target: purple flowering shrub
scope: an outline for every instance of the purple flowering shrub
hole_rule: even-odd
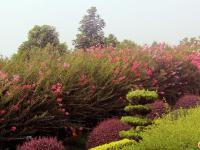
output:
[[[195,95],[185,95],[183,96],[179,99],[178,100],[175,106],[176,109],[182,108],[186,109],[189,108],[194,107],[200,104],[200,97]]]
[[[130,125],[123,123],[118,119],[110,119],[103,121],[93,129],[88,138],[87,144],[87,148],[91,148],[107,143],[114,141],[116,141],[120,139],[119,132],[123,130],[128,130],[132,127]]]
[[[51,137],[41,137],[39,138],[35,138],[30,141],[25,142],[22,146],[19,146],[18,145],[17,150],[65,150],[65,149],[62,143],[56,140],[58,139]]]

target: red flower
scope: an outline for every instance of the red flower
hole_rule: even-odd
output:
[[[56,102],[57,101],[59,103],[61,103],[63,99],[61,98],[57,98]]]
[[[16,126],[13,126],[9,129],[14,132],[15,132],[17,128]]]
[[[87,76],[84,74],[83,73],[80,77],[81,86],[82,85],[83,85],[87,83],[88,81]]]
[[[54,94],[60,94],[62,91],[62,84],[58,83],[54,85],[53,85],[51,89]]]
[[[123,61],[126,65],[127,64],[129,63],[129,59],[128,58],[124,58]]]
[[[92,92],[96,92],[96,85],[92,85],[91,90],[92,88]]]
[[[3,109],[1,110],[0,111],[0,115],[4,115],[6,112],[7,111]]]
[[[153,74],[152,69],[151,68],[147,68],[146,70],[146,74],[149,76],[152,76]]]
[[[119,83],[120,82],[126,79],[126,76],[122,76],[118,78]]]
[[[19,82],[20,78],[20,76],[18,75],[13,75],[13,81],[15,82]]]
[[[135,63],[134,61],[131,68],[131,72],[136,73],[138,68],[140,65],[140,63],[135,61]]]
[[[158,82],[158,81],[154,79],[152,82],[152,86],[156,86]]]
[[[17,104],[15,105],[13,105],[11,109],[15,111],[18,111],[19,109],[19,105]]]
[[[35,86],[33,85],[24,85],[20,88],[26,90],[31,89]]]

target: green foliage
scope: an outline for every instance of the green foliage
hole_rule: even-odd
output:
[[[123,116],[121,119],[122,122],[127,123],[134,126],[146,126],[152,124],[151,121],[145,118],[130,116]]]
[[[120,131],[119,134],[121,138],[125,138],[132,139],[136,141],[142,140],[141,139],[141,137],[140,132],[139,132],[134,129],[132,129],[128,131]]]
[[[97,10],[96,7],[91,7],[91,8],[87,10],[88,14],[87,16],[86,14],[80,22],[81,25],[79,29],[80,33],[76,35],[76,40],[73,41],[73,45],[74,44],[76,48],[83,49],[84,49],[88,48],[92,46],[96,46],[104,43],[104,34],[102,30],[104,28],[105,24],[104,20],[100,18],[100,17],[97,13],[96,15]]]
[[[117,48],[120,49],[134,49],[132,50],[137,49],[141,47],[134,42],[130,40],[124,39],[126,40],[124,40],[117,45]]]
[[[109,33],[108,37],[105,37],[104,42],[107,47],[109,46],[116,47],[119,43],[119,42],[115,36],[116,35],[110,34]]]
[[[129,105],[125,107],[124,110],[124,111],[129,112],[135,112],[137,114],[146,114],[150,112],[151,111],[150,107],[142,105]]]
[[[36,25],[29,31],[28,36],[28,40],[22,43],[18,48],[20,52],[27,51],[29,51],[33,49],[43,48],[47,46],[49,44],[56,47],[57,50],[61,52],[62,50],[62,52],[67,50],[67,45],[64,43],[60,43],[59,40],[58,35],[59,37],[58,32],[57,33],[55,27],[47,25],[41,25],[43,26]]]
[[[129,145],[132,145],[136,143],[132,140],[127,139],[123,139],[123,140],[113,142],[99,146],[96,147],[89,150],[116,150],[121,149]]]
[[[200,149],[197,146],[197,145],[199,141],[200,129],[200,123],[199,125],[200,120],[199,115],[200,117],[200,109],[199,107],[197,108],[191,109],[186,112],[185,110],[180,110],[180,111],[176,113],[176,117],[174,117],[174,113],[172,113],[168,115],[164,118],[160,119],[157,120],[155,125],[151,126],[149,129],[142,133],[143,140],[138,143],[135,145],[129,146],[123,149],[126,150],[133,150],[131,149],[138,150],[144,149],[153,150],[162,150],[160,149],[174,150],[178,149],[185,150],[196,150]]]
[[[189,51],[198,51],[199,53],[200,49],[200,37],[193,37],[191,38],[184,38],[184,39],[180,41],[180,45],[178,46],[183,47]]]
[[[130,104],[123,109],[131,115],[132,116],[123,116],[121,119],[121,121],[131,125],[134,127],[128,131],[124,131],[120,132],[120,137],[124,138],[124,137],[128,138],[133,139],[136,141],[139,141],[143,138],[140,136],[140,132],[143,130],[144,127],[152,124],[152,121],[146,118],[147,114],[151,112],[151,108],[142,104],[147,104],[152,103],[158,98],[158,94],[156,93],[158,92],[145,90],[143,89],[144,90],[140,90],[130,91],[126,96],[126,97],[129,103]],[[133,104],[135,105],[132,105]]]
[[[157,92],[153,91],[144,90],[144,89],[142,90],[136,90],[128,92],[127,96],[126,97],[129,102],[134,104],[138,104],[143,103],[141,104],[151,103],[155,101],[158,97],[158,96]]]

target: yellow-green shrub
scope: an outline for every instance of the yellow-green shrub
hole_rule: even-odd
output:
[[[122,139],[124,140],[117,141],[102,145],[95,147],[89,150],[118,150],[124,148],[122,147],[126,147],[126,146],[135,144],[135,141],[127,139]]]
[[[181,110],[171,113],[164,118],[163,119],[159,119],[157,120],[155,125],[151,126],[149,129],[142,133],[143,140],[136,144],[131,146],[127,146],[124,150],[163,150],[163,149],[170,150],[196,150],[200,149],[196,146],[200,140],[200,136],[199,138],[200,132],[200,107],[197,108],[189,109],[188,111],[186,110]]]

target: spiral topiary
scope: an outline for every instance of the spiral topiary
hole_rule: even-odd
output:
[[[133,139],[136,141],[138,141],[142,139],[140,135],[140,133],[143,129],[144,127],[149,125],[153,123],[152,122],[151,120],[147,118],[147,113],[148,115],[151,111],[151,109],[147,104],[153,103],[158,97],[158,96],[157,92],[153,91],[143,90],[137,90],[133,91],[130,91],[126,96],[129,103],[130,104],[123,109],[131,115],[127,116],[123,116],[121,119],[122,122],[132,125],[133,129],[132,127],[129,131],[122,131],[118,134],[120,134],[120,137],[125,138]]]
[[[109,143],[111,142],[120,140],[119,132],[123,130],[128,130],[132,127],[131,126],[120,121],[119,119],[113,118],[114,119],[110,119],[100,122],[100,124],[95,127],[89,135],[87,143],[87,147],[88,149],[104,144]]]
[[[62,143],[56,140],[58,139],[51,137],[41,137],[39,138],[35,138],[31,140],[26,142],[22,145],[17,147],[17,150],[65,150],[65,149]]]
[[[178,99],[177,103],[175,105],[175,109],[184,108],[182,109],[187,109],[193,107],[194,107],[200,104],[200,97],[195,95],[186,95],[182,96],[182,97]]]

